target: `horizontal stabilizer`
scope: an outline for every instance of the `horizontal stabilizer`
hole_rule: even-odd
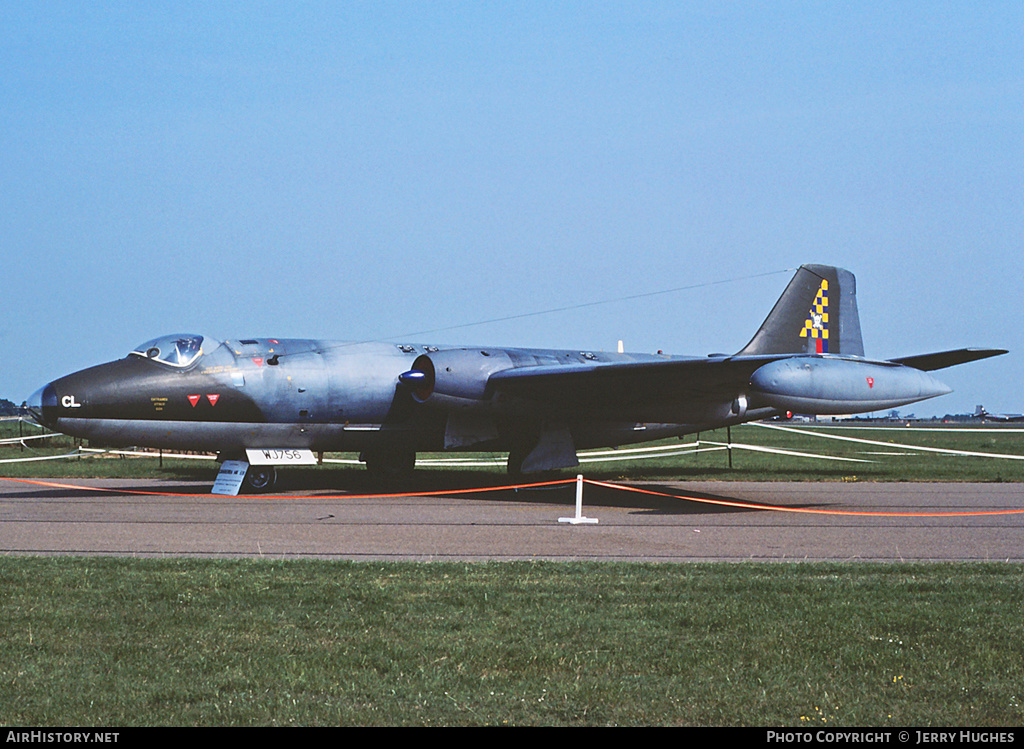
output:
[[[1008,353],[1005,349],[997,349],[966,348],[962,349],[896,358],[888,361],[924,371],[932,371]]]

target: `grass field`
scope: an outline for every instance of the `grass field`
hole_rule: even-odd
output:
[[[1016,565],[653,565],[550,563],[448,564],[0,558],[0,583],[4,591],[0,648],[0,722],[9,725],[512,725],[1011,726],[1024,721],[1023,570]]]
[[[1015,726],[1024,723],[1024,615],[1024,566],[1007,564],[914,565],[848,564],[381,563],[1,557],[0,724],[30,726],[237,725],[721,725],[816,727],[859,726]],[[818,431],[870,442],[842,441],[749,426],[732,430],[732,468],[725,450],[630,460],[584,463],[582,471],[593,479],[665,478],[731,480],[1024,481],[1024,461],[967,454],[1024,455],[1024,433],[1009,429],[823,429]],[[216,464],[201,461],[102,456],[60,461],[0,463],[0,476],[170,476],[212,480]],[[437,464],[419,469],[416,481],[428,486],[506,481],[501,465],[463,468]],[[361,489],[366,471],[343,463],[287,472],[292,485]],[[67,453],[75,446],[64,437],[30,449],[0,442],[0,460]],[[716,448],[728,438],[724,430],[700,435],[701,448]],[[689,439],[655,445],[690,452]],[[17,428],[0,422],[0,440]],[[805,453],[797,457],[752,447]]]

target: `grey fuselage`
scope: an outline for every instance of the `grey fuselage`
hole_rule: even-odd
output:
[[[262,338],[231,340],[213,346],[188,367],[179,368],[133,353],[122,359],[77,372],[49,383],[36,398],[40,421],[58,431],[109,446],[131,446],[231,453],[250,448],[306,448],[315,451],[361,451],[374,448],[419,451],[462,450],[511,450],[517,442],[529,442],[554,423],[569,429],[576,447],[611,446],[640,442],[758,418],[778,412],[771,408],[754,413],[737,406],[735,394],[696,399],[683,391],[656,406],[636,405],[628,392],[615,401],[597,401],[581,409],[578,403],[563,398],[562,407],[500,392],[484,392],[488,374],[514,368],[544,369],[596,365],[606,362],[662,362],[700,359],[692,357],[596,352],[448,347]],[[399,381],[426,354],[442,361],[448,379],[439,376],[435,390],[422,402]]]

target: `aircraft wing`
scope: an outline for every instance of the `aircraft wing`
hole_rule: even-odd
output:
[[[488,393],[502,392],[532,400],[556,403],[563,407],[585,406],[604,406],[625,407],[666,402],[722,397],[732,398],[736,392],[746,386],[754,372],[762,366],[780,358],[776,356],[735,356],[677,359],[658,361],[602,362],[507,369],[490,374],[487,386]]]
[[[728,403],[742,394],[754,396],[753,407],[801,413],[828,414],[862,413],[902,405],[947,393],[951,390],[926,372],[1004,353],[1000,350],[965,349],[885,361],[871,360],[856,356],[825,356],[810,354],[764,354],[615,362],[601,362],[506,369],[492,373],[487,380],[486,393],[506,393],[553,406],[562,410],[611,409],[636,415],[657,413],[657,409],[671,404],[696,406]]]
[[[893,363],[900,364],[924,371],[932,371],[986,358],[1006,354],[1007,350],[999,349],[966,348],[962,349],[897,358],[889,360]]]

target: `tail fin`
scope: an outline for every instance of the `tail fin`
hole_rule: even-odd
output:
[[[773,355],[777,354],[816,353],[863,357],[864,353],[856,299],[856,284],[854,275],[845,269],[821,265],[803,265],[799,269],[758,331],[738,355]]]

